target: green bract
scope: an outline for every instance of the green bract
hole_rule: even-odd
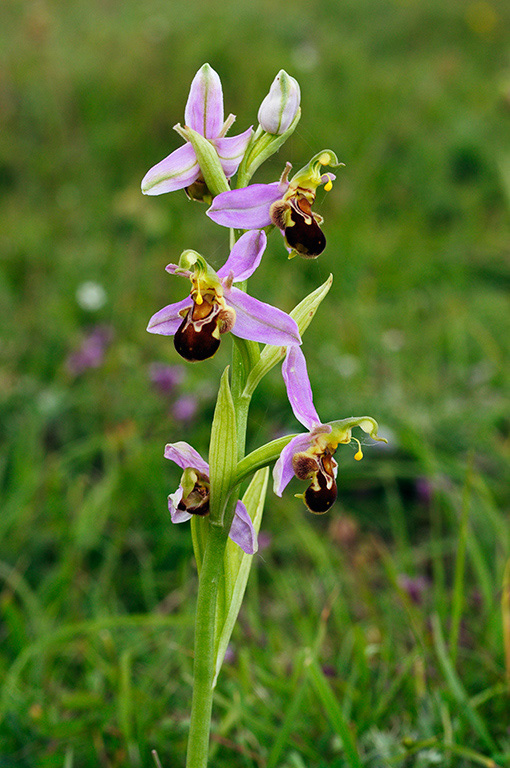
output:
[[[236,416],[228,379],[229,367],[227,367],[222,375],[211,431],[209,455],[210,479],[210,519],[212,524],[222,525],[225,507],[235,474],[237,462]]]
[[[237,188],[241,188],[246,186],[257,169],[270,157],[275,154],[293,133],[301,117],[301,109],[298,108],[293,121],[288,129],[280,135],[267,133],[259,126],[252,138],[239,167],[237,179]]]
[[[221,164],[220,159],[216,150],[208,140],[189,127],[185,127],[178,132],[190,142],[195,152],[201,172],[207,187],[214,197],[222,192],[229,190],[229,185]]]

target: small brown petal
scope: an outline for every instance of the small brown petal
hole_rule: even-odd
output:
[[[290,204],[283,200],[277,200],[270,206],[270,217],[273,224],[281,230],[284,230],[287,225],[288,221],[287,213],[290,208]]]
[[[232,331],[235,324],[236,318],[236,312],[232,307],[226,306],[221,309],[218,316],[219,320],[219,328],[220,334],[223,334]]]
[[[320,470],[320,466],[316,458],[304,452],[294,454],[292,461],[292,465],[295,475],[298,479],[305,480],[310,478]]]

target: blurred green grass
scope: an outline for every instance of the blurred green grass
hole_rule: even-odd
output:
[[[205,60],[221,73],[227,110],[236,113],[240,130],[251,123],[275,73],[283,67],[301,81],[303,118],[292,140],[258,173],[256,181],[275,180],[287,159],[299,168],[317,150],[330,146],[344,163],[332,192],[319,198],[329,247],[316,263],[287,261],[277,232],[251,285],[256,296],[289,309],[333,271],[336,281],[304,341],[318,411],[324,420],[367,412],[379,420],[391,440],[388,449],[367,448],[360,464],[346,447],[339,456],[339,503],[328,518],[312,518],[292,495],[268,501],[263,526],[271,541],[259,556],[216,699],[212,765],[338,768],[356,763],[367,766],[508,765],[510,746],[501,599],[504,566],[509,557],[508,513],[509,173],[510,64],[508,54],[509,9],[504,3],[422,0],[268,3],[113,3],[4,0],[0,12],[0,193],[0,305],[2,316],[0,355],[1,512],[0,519],[0,766],[150,766],[153,747],[164,765],[182,764],[189,710],[195,579],[189,532],[169,525],[165,499],[179,475],[162,460],[163,443],[186,438],[205,454],[217,382],[230,353],[227,341],[211,364],[189,367],[177,393],[198,395],[200,415],[184,426],[168,413],[172,403],[151,388],[148,371],[152,362],[178,363],[172,344],[144,332],[149,315],[182,294],[163,268],[186,247],[198,249],[219,267],[226,257],[226,237],[181,194],[144,199],[138,188],[145,171],[181,143],[170,127],[182,118],[190,80]],[[250,423],[250,447],[295,426],[277,370],[265,380],[255,398]],[[73,377],[66,362],[92,326],[114,329],[103,365]],[[93,312],[80,306],[75,294],[88,280],[105,288],[106,303]]]

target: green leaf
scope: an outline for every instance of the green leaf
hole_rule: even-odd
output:
[[[229,367],[227,367],[222,375],[212,424],[209,453],[210,481],[210,520],[212,524],[222,525],[225,506],[235,473],[237,464],[237,449],[236,416],[228,378]]]
[[[460,713],[468,719],[480,738],[489,749],[494,752],[496,747],[492,737],[487,727],[486,722],[480,715],[470,700],[460,677],[454,668],[448,653],[441,626],[440,619],[436,613],[431,616],[432,631],[435,648],[438,660],[443,673],[444,678],[453,697],[456,701],[458,705]]]
[[[330,274],[327,280],[320,286],[301,301],[289,314],[296,322],[302,336],[311,322],[319,306],[329,291],[334,277]],[[279,362],[282,361],[286,353],[286,347],[270,345],[265,345],[261,353],[258,361],[251,371],[248,377],[243,394],[245,397],[251,397],[261,379]]]
[[[225,654],[242,602],[252,562],[253,556],[246,553],[229,538],[226,548],[224,558],[224,578],[221,583],[216,615],[215,650],[215,676],[213,686],[215,684],[222,665]],[[260,526],[266,494],[269,475],[269,470],[267,467],[258,471],[254,476],[242,499],[251,518],[256,532],[258,533]]]
[[[256,449],[242,459],[237,466],[235,482],[236,486],[256,471],[276,461],[285,447],[298,434],[294,433],[274,440]]]

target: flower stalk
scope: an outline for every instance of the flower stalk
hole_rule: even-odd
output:
[[[208,217],[229,230],[229,253],[221,269],[212,269],[205,256],[187,248],[178,261],[165,267],[168,274],[189,282],[186,298],[164,307],[151,317],[147,331],[173,338],[176,353],[190,363],[202,364],[217,353],[225,337],[233,338],[231,362],[221,377],[211,431],[208,462],[190,445],[182,440],[166,444],[164,456],[183,470],[179,486],[167,499],[172,523],[190,522],[199,581],[195,619],[194,674],[186,768],[207,768],[214,687],[241,604],[254,554],[266,493],[270,465],[274,464],[272,489],[279,497],[294,476],[309,483],[301,497],[310,511],[322,515],[336,500],[338,463],[333,457],[338,447],[355,440],[359,447],[354,459],[362,458],[361,442],[351,434],[355,426],[377,441],[377,424],[370,416],[354,417],[323,423],[315,410],[301,338],[331,287],[332,275],[288,313],[251,295],[246,284],[263,259],[269,230],[279,228],[290,257],[317,258],[327,244],[321,229],[322,218],[311,210],[320,184],[329,192],[336,176],[325,168],[340,165],[333,151],[323,149],[289,180],[291,164],[287,162],[280,180],[269,184],[248,184],[260,165],[282,147],[300,120],[300,89],[297,81],[281,69],[258,111],[259,126],[232,137],[226,135],[235,118],[230,114],[225,121],[220,76],[206,63],[194,77],[185,109],[185,124],[174,127],[185,143],[148,171],[142,182],[142,191],[149,196],[183,189],[191,200],[209,204]],[[254,391],[265,375],[280,363],[291,410],[307,431],[278,438],[245,455],[249,408]],[[279,280],[288,262],[284,259],[275,274]],[[243,483],[252,478],[241,498]]]

